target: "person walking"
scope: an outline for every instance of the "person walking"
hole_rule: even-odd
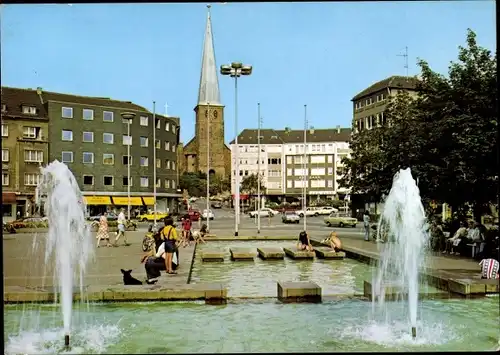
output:
[[[97,249],[98,247],[99,249],[101,240],[103,239],[106,241],[106,245],[107,247],[111,247],[112,246],[109,241],[109,232],[107,216],[107,212],[104,212],[100,218],[99,221],[99,227],[96,238],[97,238]]]
[[[124,209],[122,208],[119,213],[117,221],[118,225],[118,230],[117,235],[114,242],[114,246],[117,246],[118,241],[122,235],[124,240],[124,245],[128,245],[125,233],[126,227],[126,218],[124,213]]]
[[[367,211],[365,211],[363,216],[364,234],[364,239],[365,241],[369,241],[370,233],[370,219],[369,212]]]

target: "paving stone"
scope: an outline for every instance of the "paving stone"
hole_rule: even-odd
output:
[[[253,260],[256,255],[256,253],[255,249],[251,248],[232,248],[230,249],[231,257],[233,260]]]
[[[344,259],[346,255],[345,252],[339,251],[341,252],[336,252],[332,249],[327,247],[318,247],[314,249],[314,250],[318,258],[327,259]]]
[[[321,302],[321,288],[314,282],[307,281],[305,282],[277,282],[277,295],[279,300],[286,303],[295,302]]]
[[[224,260],[225,252],[220,250],[212,249],[214,250],[203,250],[201,253],[202,261],[210,261],[223,262]]]
[[[284,259],[285,254],[282,248],[276,247],[263,247],[261,248],[257,248],[258,253],[261,258],[264,259]]]
[[[314,258],[316,252],[312,251],[299,250],[295,248],[284,248],[284,253],[285,251],[286,255],[294,259],[310,259]]]

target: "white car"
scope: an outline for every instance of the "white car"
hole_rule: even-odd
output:
[[[205,208],[201,214],[201,219],[203,220],[207,220],[207,218],[211,220],[214,220],[214,215],[212,211],[210,210],[206,210]]]
[[[321,215],[329,215],[333,212],[336,213],[339,211],[335,208],[330,206],[325,206],[321,207],[318,207],[318,213]]]
[[[296,211],[296,214],[300,216],[300,217],[304,217],[305,214],[307,217],[314,216],[318,216],[320,215],[320,211],[318,207],[307,207],[305,212],[302,210]]]
[[[252,218],[253,218],[257,217],[257,215],[264,216],[270,216],[272,217],[280,213],[278,212],[280,211],[276,211],[269,208],[261,208],[260,211],[257,211],[257,210],[249,212],[249,216]]]

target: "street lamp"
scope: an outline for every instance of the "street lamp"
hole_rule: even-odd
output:
[[[127,195],[128,199],[127,212],[128,210],[127,217],[130,222],[130,211],[131,207],[130,202],[130,179],[131,179],[130,175],[131,159],[130,152],[130,148],[132,141],[130,134],[130,126],[133,119],[135,118],[136,114],[132,112],[122,112],[121,115],[123,119],[127,120],[127,135],[129,142],[128,140],[127,149]]]
[[[157,102],[153,101],[153,141],[153,176],[154,183],[153,192],[154,203],[153,207],[154,213],[154,222],[153,224],[155,232],[159,231],[158,230],[157,225],[157,203],[156,199],[157,193],[157,178],[156,151],[156,128],[157,130],[156,123],[156,103]]]
[[[206,214],[207,230],[210,230],[209,225],[210,225],[209,206],[210,190],[209,192],[210,178],[210,122],[210,104],[208,101],[207,106],[207,160],[207,169],[206,190]]]
[[[307,150],[307,134],[308,126],[307,109],[307,105],[304,105],[304,143],[303,166],[303,180],[302,203],[302,207],[304,215],[303,219],[303,223],[304,231],[306,231],[307,225],[306,205],[307,195],[307,189],[308,179],[307,181],[308,171]],[[312,134],[314,134],[314,129],[311,125],[309,128]]]
[[[261,183],[260,179],[261,163],[261,130],[262,118],[260,112],[260,103],[258,103],[258,164],[257,185],[258,203],[257,212],[258,210],[257,217],[257,222],[258,224],[257,229],[257,233],[260,234],[261,224],[261,217],[260,213],[261,209]]]
[[[244,65],[239,62],[234,62],[229,65],[221,65],[220,69],[221,75],[228,75],[235,79],[235,130],[236,134],[235,143],[235,186],[236,184],[235,197],[236,202],[235,205],[235,236],[238,236],[239,217],[240,211],[240,197],[239,174],[239,160],[238,156],[239,154],[238,137],[237,112],[238,114],[237,105],[237,82],[238,77],[251,75],[252,71],[252,66],[248,65]]]

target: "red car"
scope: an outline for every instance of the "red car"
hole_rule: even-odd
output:
[[[200,219],[201,215],[201,213],[197,210],[192,209],[187,212],[182,212],[178,215],[177,220],[180,221],[187,213],[189,216],[191,221],[197,221]]]

